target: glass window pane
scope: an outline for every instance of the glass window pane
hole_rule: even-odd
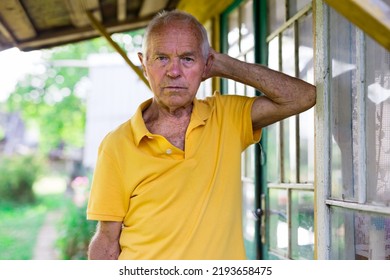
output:
[[[269,235],[270,243],[269,241],[270,250],[273,251],[282,256],[287,257],[288,251],[288,235],[289,237],[287,210],[287,204],[288,198],[286,190],[278,189],[269,189],[269,217],[268,221],[269,223]]]
[[[244,176],[251,179],[253,182],[255,178],[255,164],[254,166],[255,158],[255,147],[254,145],[250,145],[244,152],[245,161],[244,164],[245,168],[244,172]]]
[[[282,182],[287,183],[297,182],[297,161],[296,144],[297,146],[296,139],[296,116],[291,117],[283,120],[282,123],[282,133],[283,133],[281,141],[282,141],[282,158],[283,156],[282,165],[283,163],[282,170],[283,174],[282,178]]]
[[[228,44],[229,48],[233,45],[238,44],[239,38],[239,13],[238,9],[236,9],[230,13],[228,17],[228,31]]]
[[[236,82],[233,81],[229,79],[228,81],[227,79],[228,89],[228,94],[234,94],[236,91]]]
[[[235,83],[236,91],[235,93],[238,95],[245,95],[245,85],[241,83],[237,83],[239,82]]]
[[[252,50],[248,52],[247,52],[245,56],[245,61],[252,63],[256,62],[255,61],[255,54],[253,50]]]
[[[245,86],[246,94],[246,96],[253,97],[256,95],[256,92],[254,88],[249,86]]]
[[[268,66],[270,69],[279,70],[279,60],[280,62],[279,53],[279,37],[276,37],[270,41],[268,45]]]
[[[310,182],[314,182],[314,130],[314,107],[304,112],[299,115],[299,135],[300,139],[299,148],[299,182],[304,183]]]
[[[364,259],[375,260],[390,260],[390,216],[366,213],[345,209],[338,207],[331,207],[331,255],[331,259],[344,260]]]
[[[243,185],[243,224],[244,242],[246,250],[247,258],[250,259],[256,259],[256,233],[255,229],[256,221],[253,211],[255,208],[255,185],[251,182],[245,182],[244,180]]]
[[[357,119],[356,104],[357,93],[356,88],[357,81],[356,72],[356,28],[338,14],[333,10],[331,10],[330,21],[330,53],[332,61],[331,90],[332,154],[332,197],[342,199],[354,199],[354,164],[358,164],[356,156],[357,150],[353,140],[354,134],[357,128],[356,123]]]
[[[247,1],[243,6],[241,10],[241,17],[242,21],[240,31],[241,29],[241,37],[240,48],[242,52],[246,52],[254,48],[254,36],[253,15],[253,1]]]
[[[240,53],[239,49],[239,45],[237,44],[230,46],[228,50],[228,54],[233,57],[237,58],[238,57]]]
[[[297,191],[293,190],[291,194],[292,198],[291,205],[291,239],[292,259],[314,259],[314,227],[313,229],[314,221],[314,192],[310,191]]]
[[[211,79],[207,79],[201,83],[199,88],[197,92],[197,97],[198,99],[202,99],[208,96],[212,96],[213,92],[212,91],[212,83]]]
[[[241,41],[240,44],[241,51],[244,53],[246,52],[254,49],[254,36],[253,34],[249,34],[245,36],[243,36]]]
[[[367,68],[366,72],[367,78],[367,94],[366,123],[367,127],[366,136],[367,162],[367,199],[371,202],[389,205],[390,201],[390,52],[385,49],[369,38],[367,38]]]
[[[300,139],[299,156],[299,182],[314,182],[314,108],[313,108],[300,114],[299,119],[299,135]],[[311,13],[298,21],[299,35],[299,78],[300,78],[310,83],[314,84],[313,53],[313,44],[312,15]]]
[[[295,49],[294,34],[294,30],[293,26],[291,26],[282,33],[282,71],[287,74],[291,76],[296,76],[295,73]]]
[[[299,55],[299,78],[300,78],[310,83],[314,84],[314,76],[313,59],[314,55],[313,44],[313,20],[311,12],[309,15],[303,18],[298,21],[299,35],[299,51],[298,49]]]
[[[270,34],[275,31],[278,28],[285,23],[286,19],[286,9],[285,0],[268,0],[267,3],[268,11],[267,16],[268,14],[268,25],[269,31],[268,29],[268,34]]]
[[[239,13],[238,9],[236,9],[229,14],[228,19],[228,37],[228,54],[233,57],[237,57],[240,53],[239,46],[240,31],[239,26]]]
[[[290,18],[295,15],[298,11],[305,7],[307,4],[311,3],[312,0],[289,0],[289,18]]]
[[[281,179],[280,178],[280,132],[279,134],[280,129],[279,122],[274,124],[267,127],[267,139],[266,137],[267,144],[266,149],[267,173],[266,171],[267,177],[267,181],[270,183],[279,183]]]

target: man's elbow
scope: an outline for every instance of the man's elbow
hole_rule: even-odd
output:
[[[303,101],[301,105],[302,107],[302,112],[307,110],[313,107],[316,103],[316,87],[312,85],[311,84],[309,88],[306,92],[305,97],[302,101]]]

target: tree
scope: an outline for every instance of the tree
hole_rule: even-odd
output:
[[[20,111],[28,128],[37,130],[39,134],[39,142],[40,150],[46,154],[61,145],[79,148],[83,146],[84,142],[85,115],[86,111],[85,92],[88,85],[88,67],[79,66],[69,66],[69,62],[84,62],[91,53],[113,52],[103,38],[97,38],[79,43],[70,44],[42,51],[43,62],[37,73],[25,76],[23,80],[19,82],[17,87],[7,100],[8,112]],[[137,50],[141,47],[143,29],[126,33],[116,34],[112,36],[122,48],[129,52]]]

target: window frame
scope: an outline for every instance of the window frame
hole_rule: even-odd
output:
[[[275,124],[280,138],[279,148],[279,153],[280,167],[279,181],[278,183],[263,181],[264,187],[263,189],[266,194],[271,190],[283,189],[287,191],[287,196],[288,198],[286,208],[288,219],[288,246],[286,254],[281,254],[269,248],[268,249],[268,257],[271,259],[281,258],[280,259],[293,259],[293,245],[292,243],[295,235],[291,231],[292,224],[291,211],[292,206],[291,203],[292,191],[310,191],[314,193],[315,189],[315,182],[301,182],[300,177],[300,128],[299,115],[296,115]],[[299,20],[303,18],[308,14],[313,13],[312,17],[314,21],[313,6],[311,2],[299,10],[293,16],[289,17],[290,12],[286,4],[286,21],[280,26],[270,33],[266,38],[266,45],[268,50],[268,44],[273,40],[278,40],[279,49],[278,60],[279,64],[276,70],[281,71],[283,60],[282,53],[283,46],[282,41],[284,32],[287,30],[292,29],[294,33],[294,44],[295,52],[294,71],[293,75],[299,78],[299,55],[298,51],[299,47]],[[295,152],[294,165],[295,167],[293,177],[295,182],[288,182],[283,165],[284,144],[286,145],[282,139],[284,122],[291,120],[295,122],[294,128],[295,132]],[[267,146],[265,145],[265,150],[267,150]],[[315,239],[314,241],[314,249],[315,247]],[[315,259],[315,251],[313,257]]]
[[[364,145],[359,145],[358,150],[359,163],[356,171],[359,175],[357,184],[356,201],[341,200],[332,198],[331,194],[332,180],[332,135],[331,128],[332,124],[331,119],[332,115],[331,100],[332,96],[331,92],[332,88],[331,80],[332,72],[332,66],[330,50],[330,16],[331,8],[326,4],[324,0],[314,0],[315,34],[315,83],[317,87],[317,104],[315,108],[315,154],[316,162],[315,175],[316,179],[315,220],[315,235],[316,239],[315,246],[315,259],[331,259],[331,235],[332,233],[331,208],[336,207],[357,212],[363,212],[367,214],[377,214],[390,215],[390,207],[370,204],[367,201],[367,162],[366,139],[366,89],[366,55],[365,50],[366,36],[364,32],[356,27],[356,54],[357,76],[360,82],[357,86],[357,107],[359,112],[357,124],[359,133],[358,138],[359,143],[364,143]]]

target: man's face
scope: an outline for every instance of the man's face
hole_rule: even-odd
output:
[[[160,27],[151,34],[147,48],[147,57],[140,56],[141,61],[155,98],[159,105],[170,109],[174,109],[187,106],[192,103],[201,82],[203,74],[206,70],[206,60],[202,54],[201,49],[201,40],[199,32],[193,27],[189,26],[180,26],[180,23],[172,23],[168,26]]]

